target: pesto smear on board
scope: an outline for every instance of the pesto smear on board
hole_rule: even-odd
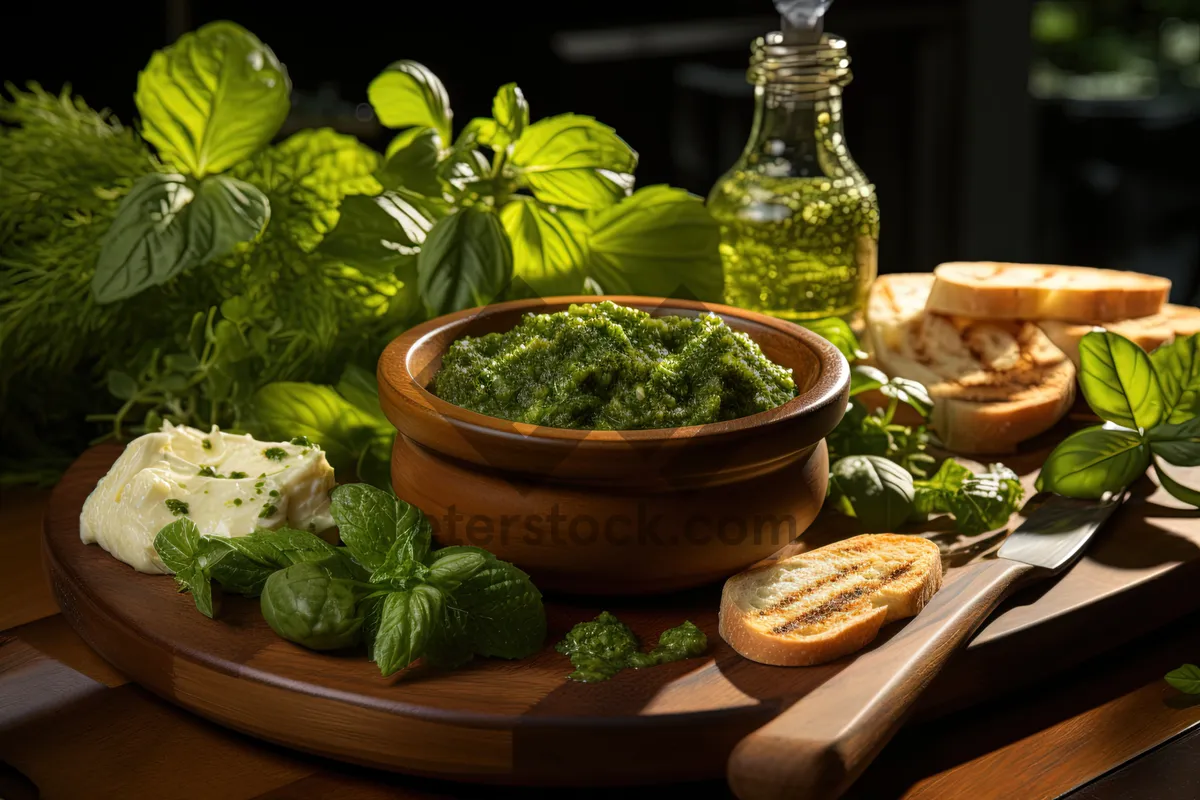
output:
[[[790,371],[770,361],[746,334],[732,330],[717,315],[653,317],[646,312],[606,302],[574,305],[564,312],[526,315],[513,330],[459,339],[449,346],[432,391],[449,402],[484,414],[519,422],[573,429],[630,430],[696,425],[743,417],[779,406],[795,396],[796,388]]]
[[[631,629],[609,612],[603,612],[593,620],[576,624],[556,647],[557,652],[569,656],[575,671],[568,675],[569,679],[581,682],[596,682],[610,679],[624,668],[643,668],[700,656],[707,649],[707,637],[692,622],[687,621],[662,633],[655,648],[649,652],[640,652],[638,639]]]

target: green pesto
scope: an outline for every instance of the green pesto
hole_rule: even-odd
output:
[[[277,509],[276,505],[269,503],[264,505],[259,514],[259,518],[266,518],[270,517],[276,513]]]
[[[172,498],[165,500],[165,505],[172,514],[176,516],[189,515],[190,509],[187,502]]]
[[[262,455],[266,458],[271,460],[280,461],[287,457],[287,452],[281,448],[277,447],[272,447],[263,450]]]
[[[790,371],[770,361],[746,334],[732,330],[716,315],[651,317],[648,313],[607,302],[575,305],[563,312],[527,316],[511,331],[459,339],[448,348],[432,391],[451,403],[494,417],[545,426],[580,429],[631,430],[695,425],[743,417],[782,405],[797,392]]]
[[[636,635],[623,623],[609,612],[603,612],[593,620],[576,624],[556,647],[557,652],[569,656],[575,671],[568,675],[569,679],[581,682],[596,682],[610,679],[624,668],[643,668],[695,657],[703,654],[707,647],[707,637],[692,622],[687,621],[662,633],[655,648],[649,652],[641,652]]]

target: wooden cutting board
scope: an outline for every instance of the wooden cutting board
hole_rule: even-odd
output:
[[[664,782],[721,776],[729,752],[739,740],[841,669],[847,661],[809,668],[768,667],[738,657],[716,634],[719,585],[666,597],[597,604],[587,599],[553,598],[547,602],[550,631],[544,651],[523,661],[479,660],[456,672],[438,674],[418,668],[384,679],[364,655],[320,655],[275,637],[260,615],[257,599],[223,597],[215,621],[203,617],[167,576],[143,576],[78,538],[78,518],[84,499],[121,451],[115,445],[92,448],[73,465],[54,492],[45,521],[44,555],[55,593],[66,617],[91,646],[129,677],[169,700],[229,727],[301,750],[386,769],[467,781],[528,784],[595,785]],[[1145,478],[1074,569],[1055,582],[1042,584],[1010,600],[928,690],[920,713],[927,717],[979,701],[1052,674],[1200,607],[1200,526],[1196,515]],[[605,609],[620,615],[644,641],[653,642],[662,630],[690,618],[709,635],[708,656],[621,675],[606,683],[586,685],[565,680],[571,664],[552,649],[570,627]],[[998,546],[1002,534],[967,539],[936,530],[929,535],[943,547],[949,583]],[[822,517],[789,553],[853,533],[840,516]],[[1048,449],[1044,446],[1005,460],[1030,482]],[[873,646],[884,646],[895,625]],[[1200,469],[1185,479],[1200,482]]]

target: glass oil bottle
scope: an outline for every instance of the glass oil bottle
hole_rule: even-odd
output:
[[[726,302],[798,322],[832,316],[852,317],[860,308],[877,270],[879,212],[875,190],[851,156],[844,138],[842,92],[851,79],[846,41],[825,33],[808,43],[791,43],[778,31],[754,41],[748,79],[755,87],[755,115],[749,140],[740,158],[712,189],[707,206],[721,226],[721,250],[725,271]]]

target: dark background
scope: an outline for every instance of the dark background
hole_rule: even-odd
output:
[[[1024,260],[1128,268],[1165,275],[1175,281],[1172,300],[1195,301],[1200,282],[1200,0],[836,0],[825,28],[848,39],[855,78],[846,95],[846,136],[855,158],[878,188],[882,219],[880,271],[926,271],[943,260]],[[0,75],[19,84],[33,79],[54,90],[69,81],[93,106],[108,106],[131,122],[136,75],[152,51],[204,22],[225,18],[242,23],[270,45],[287,67],[294,83],[293,113],[285,130],[325,124],[359,136],[382,150],[389,138],[364,107],[367,83],[391,60],[410,57],[426,64],[446,82],[458,124],[489,112],[494,88],[512,79],[520,83],[537,117],[568,111],[589,114],[614,127],[640,153],[639,185],[668,181],[704,196],[747,140],[753,98],[744,78],[750,39],[778,26],[770,0],[573,3],[294,4],[169,0],[156,3],[26,4],[8,17]]]

